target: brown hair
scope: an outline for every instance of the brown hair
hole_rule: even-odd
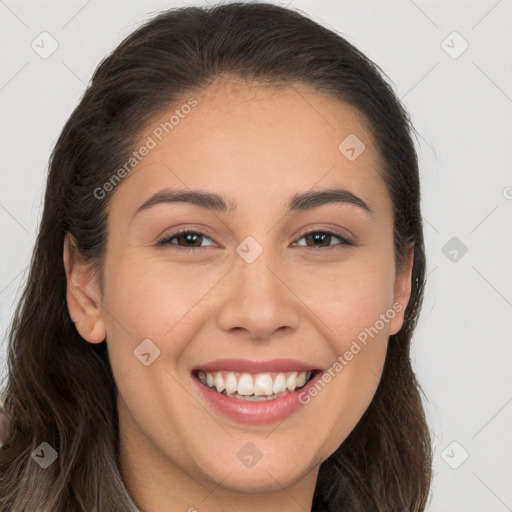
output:
[[[112,193],[100,202],[92,192],[108,180],[132,152],[138,136],[150,119],[191,91],[206,86],[221,73],[272,84],[303,83],[353,105],[369,123],[383,163],[382,173],[393,204],[396,265],[402,265],[408,244],[415,244],[411,293],[402,329],[390,338],[382,377],[372,402],[352,432],[333,455],[321,464],[312,510],[319,512],[339,511],[420,512],[425,509],[431,480],[431,443],[420,395],[421,389],[411,367],[409,348],[423,297],[425,266],[417,157],[411,135],[413,129],[407,114],[376,65],[343,38],[296,11],[269,4],[235,3],[207,8],[189,7],[162,12],[130,35],[96,69],[92,81],[61,133],[51,157],[42,218],[27,281],[13,319],[8,343],[8,370],[4,405],[14,416],[15,437],[0,449],[0,512],[103,512],[137,510],[126,490],[119,470],[116,389],[105,342],[95,346],[82,339],[70,318],[66,302],[66,279],[62,256],[65,233],[73,235],[80,255],[101,272],[107,234],[107,205]],[[57,450],[59,458],[47,469],[40,468],[30,455],[44,441]]]

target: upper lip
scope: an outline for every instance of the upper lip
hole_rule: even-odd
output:
[[[210,372],[221,371],[256,373],[277,372],[306,371],[313,371],[319,369],[310,363],[291,359],[275,359],[263,361],[256,361],[243,359],[228,358],[224,359],[220,359],[208,362],[194,368],[193,371],[198,371],[202,370]]]

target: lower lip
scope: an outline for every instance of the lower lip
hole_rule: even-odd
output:
[[[299,396],[303,393],[308,393],[308,388],[315,385],[316,381],[321,378],[322,372],[318,372],[305,386],[293,392],[272,400],[250,401],[239,399],[222,394],[203,384],[194,375],[192,378],[198,388],[200,394],[206,401],[223,414],[238,422],[254,424],[267,424],[282,420],[289,416],[304,404],[299,400]]]

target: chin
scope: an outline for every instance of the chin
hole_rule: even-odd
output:
[[[211,453],[205,455],[209,460],[208,468],[202,467],[203,478],[218,485],[235,492],[250,493],[263,493],[280,491],[293,485],[304,477],[317,465],[303,458],[296,460],[298,449],[294,453],[282,452],[272,455],[272,448],[269,448],[269,455],[262,455],[260,459],[247,467],[238,457],[236,451],[222,464],[211,464]]]

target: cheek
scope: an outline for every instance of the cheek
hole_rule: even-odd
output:
[[[110,269],[110,281],[106,287],[105,300],[106,307],[116,313],[116,319],[128,331],[139,336],[161,338],[171,334],[172,330],[181,330],[187,323],[187,314],[193,310],[200,310],[208,305],[208,292],[221,277],[220,273],[192,267],[188,268],[178,267],[157,257],[140,258],[137,254],[128,254],[116,261],[115,268]]]
[[[316,323],[330,345],[332,356],[328,373],[324,380],[326,392],[320,390],[323,384],[318,386],[319,392],[323,397],[318,403],[332,405],[323,409],[325,424],[334,426],[325,449],[324,457],[332,453],[354,428],[373,398],[381,377],[387,351],[390,323],[396,313],[393,307],[393,290],[394,262],[392,256],[379,257],[377,252],[328,268],[309,275],[308,285],[302,284],[302,291],[307,297],[307,304],[315,314]]]
[[[161,258],[141,256],[138,250],[128,251],[111,264],[107,260],[106,271],[109,280],[105,283],[104,306],[105,313],[104,318],[107,328],[107,340],[111,365],[116,379],[121,380],[130,373],[130,380],[137,380],[138,386],[150,389],[153,384],[146,382],[150,373],[144,363],[144,358],[149,359],[151,368],[167,369],[174,374],[180,365],[186,365],[187,360],[181,357],[184,351],[190,356],[186,349],[197,333],[212,307],[211,300],[214,295],[211,291],[222,278],[223,273],[218,270],[203,270],[191,267],[186,271]],[[150,356],[141,356],[149,352]]]
[[[322,330],[338,354],[348,349],[352,340],[364,338],[364,333],[377,324],[378,331],[383,333],[381,337],[387,337],[390,318],[389,311],[393,303],[394,262],[392,257],[379,257],[377,252],[368,254],[310,272],[307,279],[297,280],[298,294],[306,297],[305,301],[324,326]],[[383,325],[381,318],[388,313]],[[382,251],[382,256],[387,253]]]

